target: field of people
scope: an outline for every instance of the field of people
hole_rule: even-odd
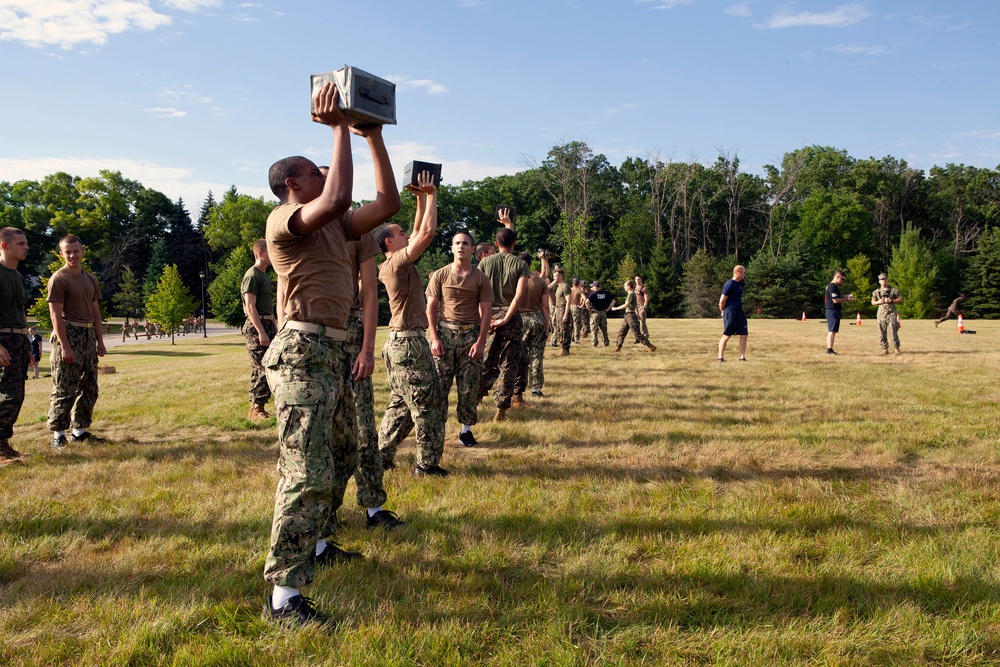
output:
[[[386,477],[389,508],[408,524],[393,531],[368,531],[351,482],[341,512],[340,545],[362,551],[366,559],[323,569],[305,593],[338,622],[331,628],[285,629],[260,618],[269,585],[261,579],[275,495],[276,422],[247,422],[249,360],[240,335],[130,345],[110,350],[92,430],[108,442],[51,450],[46,418],[51,380],[30,380],[12,445],[25,454],[25,462],[0,467],[0,665],[350,665],[926,664],[971,665],[1000,661],[1000,333],[1000,321],[966,321],[975,335],[956,335],[955,322],[902,321],[902,354],[882,357],[874,320],[840,329],[836,356],[825,354],[826,323],[751,319],[747,363],[738,362],[733,340],[725,363],[716,362],[719,320],[652,320],[653,354],[627,340],[623,351],[577,344],[567,358],[546,354],[544,397],[508,413],[509,421],[493,425],[491,398],[481,405],[476,448],[460,446],[452,401],[444,458],[448,478],[414,478],[412,435]],[[377,419],[389,398],[381,362],[374,375]]]

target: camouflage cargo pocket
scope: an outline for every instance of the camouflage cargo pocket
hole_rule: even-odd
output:
[[[312,419],[316,407],[321,401],[323,392],[321,384],[317,383],[294,381],[287,381],[279,384],[274,390],[275,401],[278,413],[279,438],[285,446],[300,450],[308,438]]]

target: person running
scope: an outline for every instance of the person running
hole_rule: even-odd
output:
[[[638,298],[633,280],[625,281],[624,287],[627,294],[625,303],[619,306],[610,309],[614,311],[624,310],[624,318],[617,337],[615,352],[620,352],[627,333],[630,328],[637,340],[648,348],[650,352],[655,352],[656,348],[641,331],[638,315]]]

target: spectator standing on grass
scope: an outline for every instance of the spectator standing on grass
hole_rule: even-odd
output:
[[[515,383],[526,360],[522,339],[522,319],[520,310],[531,275],[528,265],[512,254],[517,241],[512,222],[506,209],[499,211],[498,221],[505,227],[497,232],[495,238],[499,252],[482,260],[480,267],[490,281],[493,295],[491,330],[486,342],[484,365],[479,394],[483,398],[499,379],[499,385],[493,394],[496,405],[494,422],[506,421],[506,412],[511,406]]]
[[[447,402],[453,379],[457,385],[457,417],[461,427],[459,441],[469,447],[479,444],[470,428],[478,423],[478,408],[484,349],[490,326],[493,298],[492,288],[485,274],[470,263],[474,241],[470,233],[462,231],[453,235],[451,247],[454,261],[429,275],[426,293],[431,349],[439,378],[447,417]]]
[[[346,552],[325,539],[337,528],[336,513],[357,463],[357,426],[345,345],[347,317],[354,291],[346,239],[360,237],[394,215],[401,207],[391,165],[382,136],[382,125],[350,129],[337,103],[337,89],[329,83],[316,94],[314,121],[331,127],[333,142],[330,176],[326,179],[312,161],[300,156],[286,157],[269,167],[269,187],[282,204],[268,215],[265,234],[269,258],[281,284],[282,325],[262,361],[274,396],[279,439],[278,479],[269,550],[265,561],[264,578],[275,587],[265,601],[264,618],[296,625],[326,620],[298,590],[312,581],[317,566],[362,557],[357,552]],[[372,154],[377,194],[375,200],[351,211],[353,167],[349,131],[365,138]]]
[[[953,315],[957,317],[961,314],[961,304],[967,297],[963,294],[952,301],[943,317],[935,321],[935,327],[937,328],[939,324],[947,320]]]
[[[430,172],[418,173],[418,185],[406,187],[417,196],[417,203],[411,238],[398,224],[384,224],[373,234],[387,260],[379,267],[379,280],[385,285],[392,316],[389,323],[389,335],[383,349],[383,358],[387,367],[390,396],[379,431],[379,447],[385,467],[394,467],[397,447],[415,429],[418,454],[413,474],[418,477],[431,476],[445,477],[450,473],[439,465],[443,456],[446,403],[425,332],[428,326],[427,307],[422,280],[415,264],[433,240],[437,224],[437,190]]]
[[[34,373],[32,379],[39,379],[40,369],[40,363],[42,355],[43,343],[43,338],[38,334],[35,326],[31,326],[28,331],[29,341],[31,348],[31,364]]]
[[[651,353],[657,349],[641,331],[637,312],[638,308],[638,298],[634,281],[625,281],[624,287],[627,293],[625,303],[611,310],[624,310],[624,318],[617,337],[615,352],[620,352],[627,333],[630,328],[636,339],[648,348]]]
[[[98,399],[98,359],[106,354],[101,315],[98,303],[102,295],[97,278],[82,268],[84,250],[78,237],[70,235],[59,240],[60,254],[65,264],[49,279],[47,299],[53,328],[52,350],[50,357],[53,386],[48,417],[48,428],[53,432],[52,447],[59,450],[67,445],[66,428],[73,427],[68,442],[101,442],[89,432],[94,408]]]
[[[241,284],[241,297],[246,318],[241,331],[246,343],[251,362],[250,395],[250,408],[248,414],[249,421],[258,421],[269,418],[265,408],[271,394],[264,368],[261,361],[277,331],[275,326],[274,293],[267,271],[270,266],[266,239],[258,239],[253,245],[254,264],[244,274]]]
[[[879,287],[873,291],[871,302],[873,306],[878,306],[877,315],[877,320],[883,355],[888,355],[888,336],[891,335],[896,354],[901,354],[898,332],[899,326],[898,313],[895,306],[903,301],[900,292],[897,288],[889,286],[886,272],[878,275]]]
[[[27,374],[31,353],[26,313],[27,293],[23,277],[17,270],[19,263],[27,258],[28,244],[24,231],[11,227],[0,228],[0,466],[21,460],[21,454],[9,444],[24,399]]]
[[[512,407],[524,406],[523,394],[530,384],[533,397],[543,397],[542,388],[544,384],[544,356],[548,334],[549,321],[548,282],[542,275],[548,274],[548,261],[544,254],[540,254],[541,272],[532,272],[525,291],[525,298],[520,308],[522,316],[522,342],[525,352],[526,360],[515,383]],[[518,257],[530,266],[531,258],[527,252],[521,252]]]
[[[827,354],[834,355],[838,354],[834,351],[834,342],[836,335],[839,331],[842,313],[842,303],[855,300],[853,294],[841,295],[841,287],[846,280],[846,274],[841,270],[837,270],[834,275],[832,281],[827,285],[825,293],[825,301],[826,319],[828,328],[827,343]]]
[[[745,269],[741,264],[733,268],[733,277],[724,284],[719,304],[723,322],[723,334],[719,342],[718,361],[723,363],[726,346],[731,336],[739,336],[739,361],[746,361],[746,348],[748,333],[748,326],[742,303],[742,296],[744,287]]]
[[[616,305],[615,297],[606,290],[602,289],[599,281],[593,281],[591,285],[591,292],[587,298],[587,306],[590,313],[591,330],[593,347],[597,347],[599,343],[599,333],[603,338],[603,344],[606,348],[610,345],[607,329],[607,312]]]

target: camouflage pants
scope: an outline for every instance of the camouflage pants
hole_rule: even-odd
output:
[[[584,338],[590,335],[591,331],[591,324],[588,310],[585,306],[580,308],[581,326],[580,337],[579,339],[581,343],[584,339]]]
[[[626,309],[624,315],[624,319],[622,323],[617,337],[616,344],[618,348],[622,347],[627,334],[630,327],[636,339],[640,343],[647,346],[650,344],[646,335],[641,332],[639,318],[636,311]]]
[[[510,405],[516,381],[526,361],[522,339],[522,317],[520,313],[516,313],[505,326],[491,331],[487,339],[484,354],[483,372],[480,385],[479,396],[484,397],[499,379],[499,385],[493,393],[497,408],[506,410]]]
[[[25,395],[25,386],[30,356],[30,345],[27,334],[0,333],[0,342],[7,351],[10,357],[10,365],[0,368],[0,440],[7,440],[13,436],[13,427],[19,415]]]
[[[259,334],[255,326],[247,319],[244,324],[241,331],[246,343],[251,361],[250,400],[251,405],[265,406],[271,396],[271,392],[268,386],[266,375],[261,361],[268,348],[261,344]],[[273,340],[277,334],[274,320],[262,320],[261,323],[269,338]]]
[[[384,461],[394,461],[398,446],[415,428],[418,452],[417,465],[428,467],[438,465],[443,454],[446,404],[442,397],[441,387],[428,342],[423,335],[406,338],[395,338],[391,332],[383,350],[383,357],[387,367],[390,392],[389,404],[384,413],[379,433],[379,448]]]
[[[514,393],[519,394],[525,392],[530,382],[531,389],[541,391],[544,382],[543,362],[546,344],[544,317],[540,311],[522,313],[522,342],[526,357],[526,362],[523,366],[515,384]]]
[[[92,328],[76,327],[66,324],[68,342],[76,357],[76,362],[70,364],[62,362],[61,345],[54,334],[51,338],[52,347],[50,356],[51,374],[54,384],[51,396],[48,417],[48,428],[52,431],[64,431],[71,426],[80,429],[87,429],[92,421],[93,410],[98,398],[98,385],[97,372],[98,362],[96,334]]]
[[[550,321],[550,330],[549,343],[554,346],[560,346],[562,343],[562,310],[556,309],[554,308],[551,314]]]
[[[593,345],[597,346],[599,342],[599,332],[603,337],[603,343],[605,347],[609,346],[609,340],[607,328],[607,312],[595,310],[591,314],[590,319],[591,323],[592,341]]]
[[[460,424],[472,426],[478,422],[478,407],[479,391],[483,365],[483,359],[472,359],[468,353],[479,337],[480,329],[479,325],[471,325],[464,332],[439,324],[438,335],[442,343],[444,353],[439,357],[433,357],[440,381],[442,395],[445,402],[445,419],[447,419],[447,403],[454,377],[457,385],[457,419]]]
[[[277,468],[279,478],[276,492],[269,553],[265,562],[264,579],[273,584],[298,588],[310,583],[314,574],[316,541],[330,535],[337,526],[336,512],[341,504],[347,483],[357,464],[357,430],[346,354],[342,343],[314,334],[283,328],[271,344],[262,361],[275,401],[280,450]]]
[[[648,339],[649,335],[647,324],[647,318],[645,308],[638,313],[639,329],[644,336]]]
[[[568,354],[570,351],[571,343],[573,339],[573,329],[574,323],[572,317],[568,317],[565,321],[559,320],[558,325],[562,331],[561,338],[563,351]]]
[[[583,333],[584,315],[584,309],[577,306],[570,306],[570,319],[572,323],[572,342],[579,342]]]
[[[887,335],[891,332],[894,347],[898,349],[900,345],[898,334],[898,322],[897,315],[894,313],[887,317],[879,317],[877,320],[880,338],[880,343],[883,349],[887,351],[889,344]]]
[[[360,506],[373,508],[382,506],[387,498],[383,483],[383,472],[382,457],[378,447],[378,434],[375,424],[373,386],[371,377],[355,381],[351,373],[351,382],[353,390],[356,419],[358,427],[357,437],[358,447],[358,464],[354,476],[357,492],[357,501]],[[348,317],[347,326],[348,335],[345,345],[349,373],[361,351],[363,344],[363,322],[362,317],[352,314]]]

